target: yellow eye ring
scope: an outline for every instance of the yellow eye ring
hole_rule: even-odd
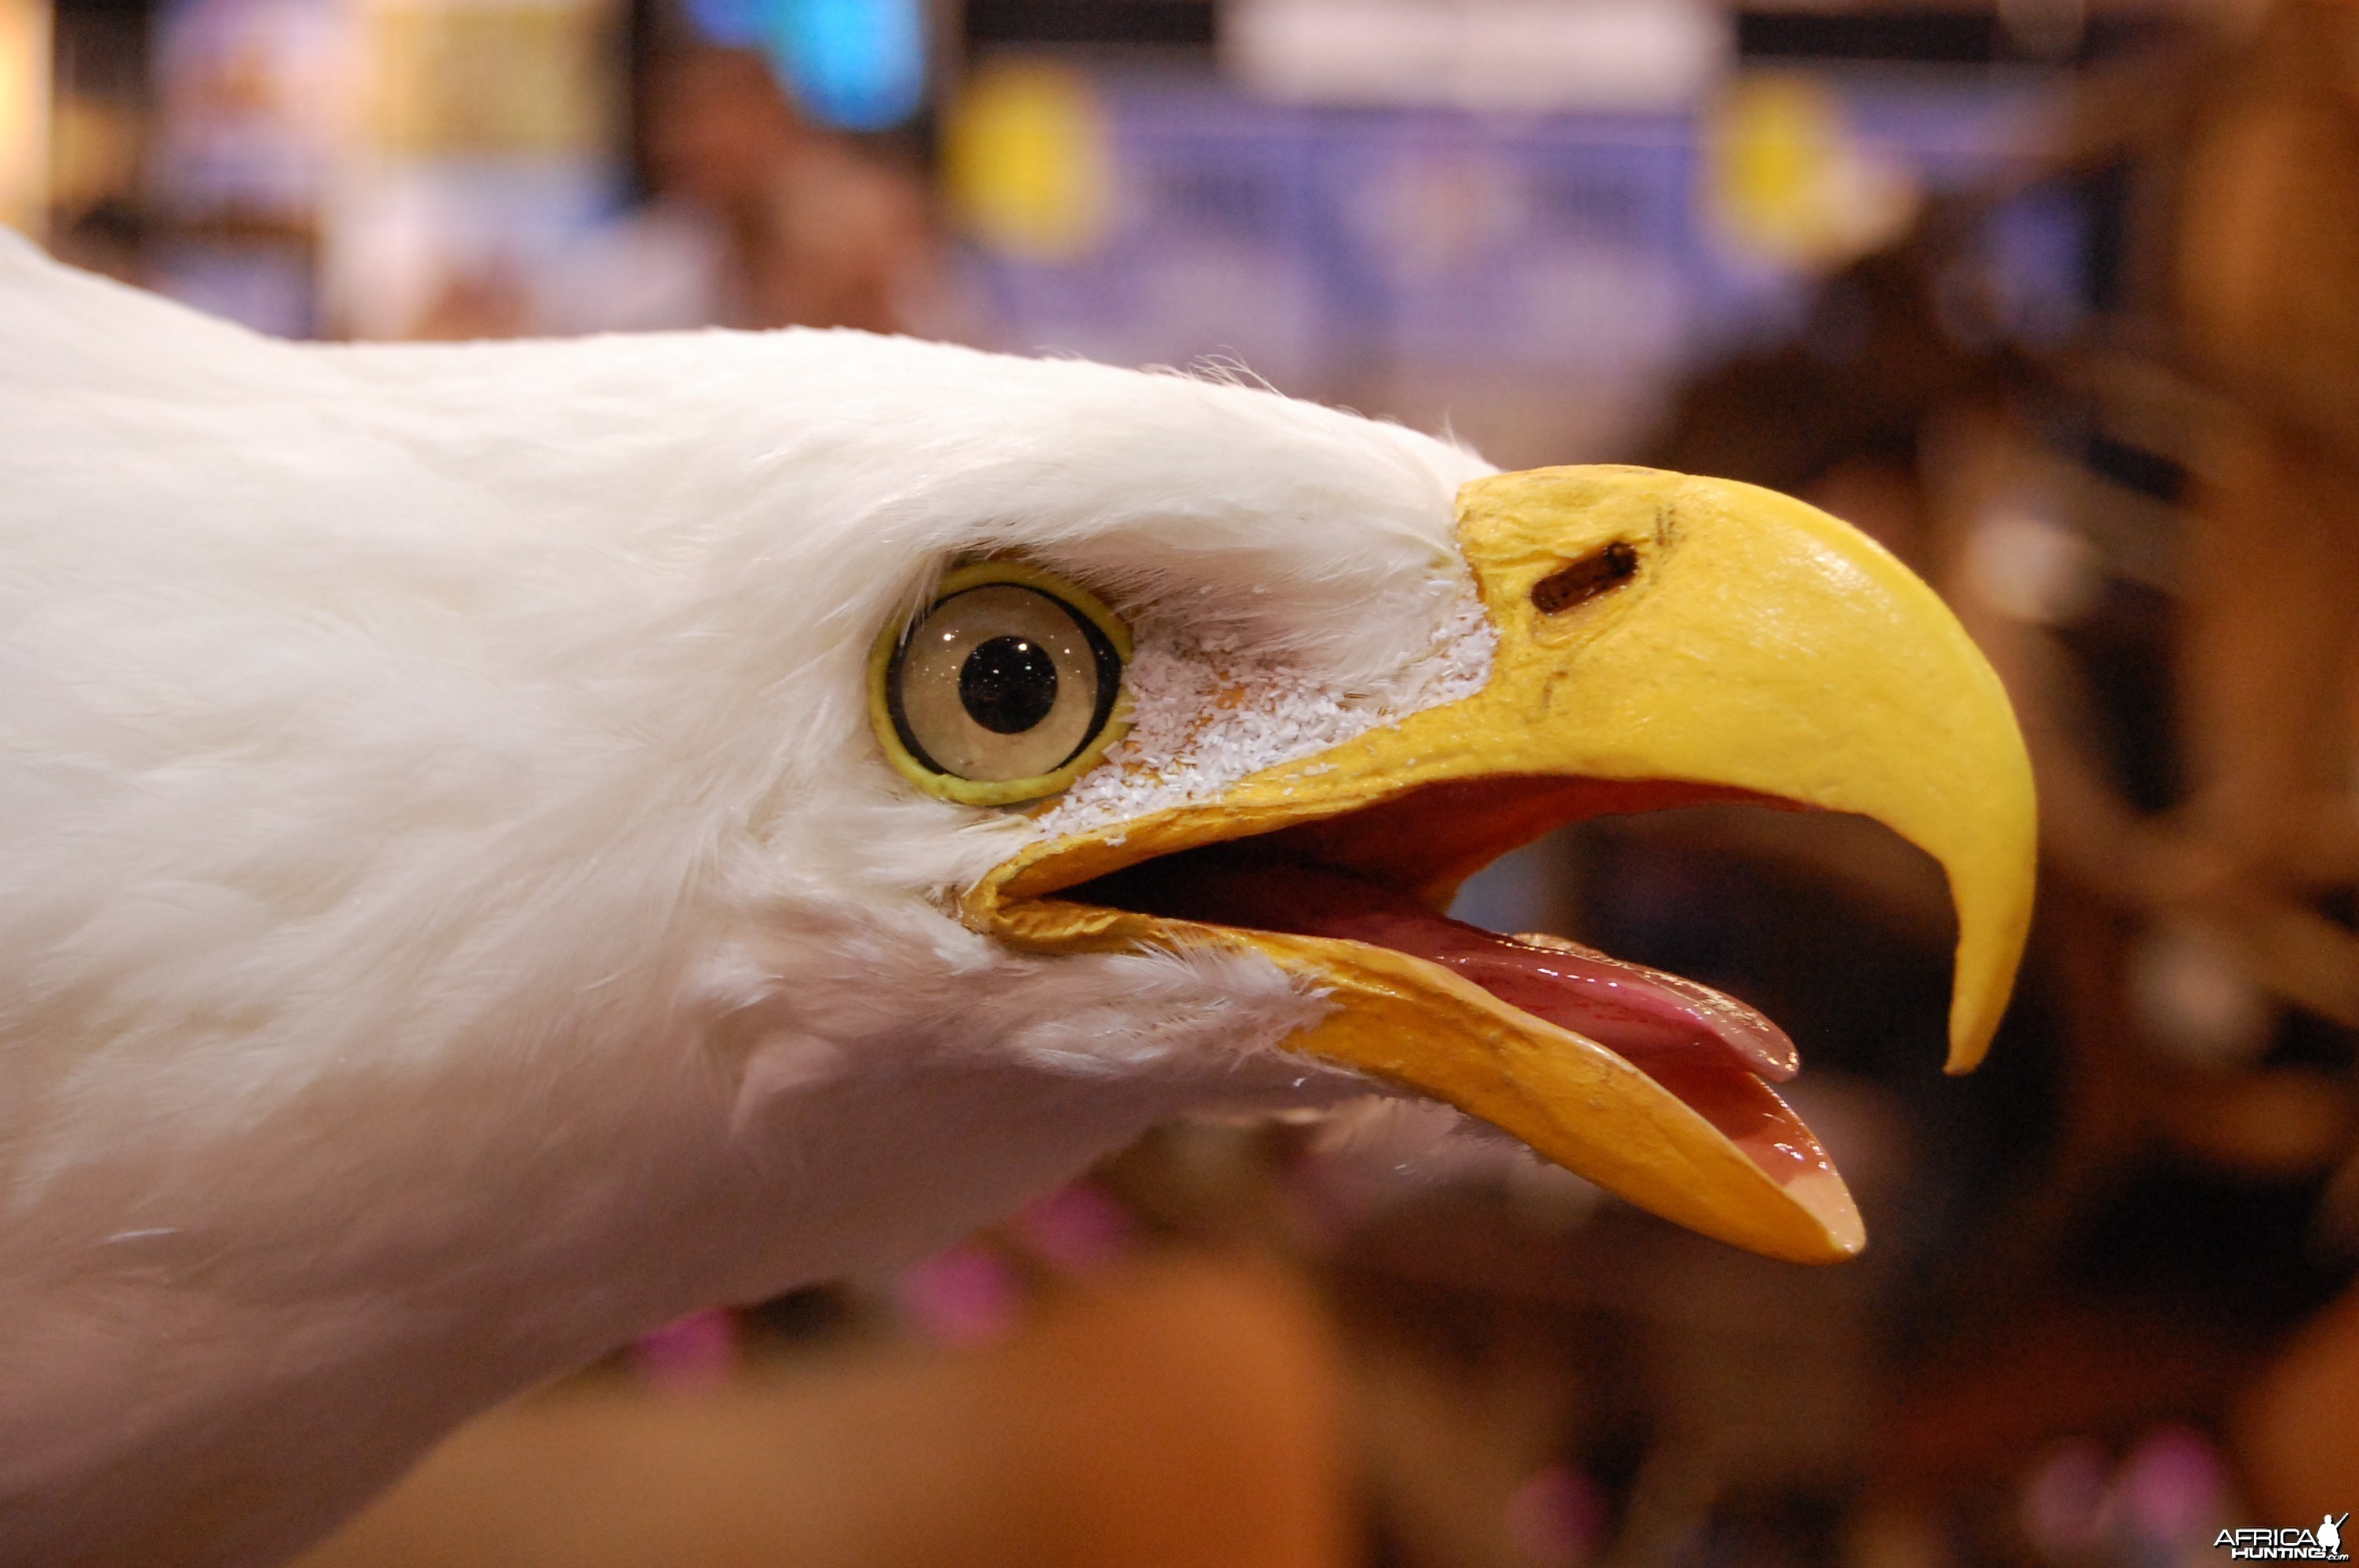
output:
[[[1129,729],[1129,701],[1120,684],[1121,671],[1133,654],[1133,641],[1125,623],[1095,595],[1060,576],[1019,561],[1000,559],[968,563],[945,574],[926,610],[904,623],[889,624],[878,635],[868,660],[868,701],[873,730],[893,768],[918,787],[933,795],[969,806],[1005,806],[1054,795],[1095,763]],[[1021,777],[967,778],[937,762],[913,733],[904,701],[905,663],[920,631],[954,598],[995,586],[1028,589],[1068,614],[1086,639],[1098,682],[1085,738],[1052,769]]]

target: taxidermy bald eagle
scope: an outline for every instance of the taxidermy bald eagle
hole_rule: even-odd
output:
[[[469,347],[316,347],[267,341],[7,246],[0,251],[0,1561],[203,1563],[265,1562],[317,1535],[467,1414],[688,1310],[911,1257],[1003,1212],[1178,1110],[1324,1104],[1375,1087],[1444,1099],[1645,1206],[1726,1240],[1799,1260],[1847,1256],[1864,1237],[1841,1178],[1767,1084],[1797,1065],[1776,1027],[1715,991],[1560,944],[1494,937],[1435,913],[1473,869],[1569,818],[1687,801],[1754,798],[1875,816],[1945,866],[1960,918],[1951,1062],[1976,1060],[2007,994],[2028,911],[2033,811],[2025,756],[1996,680],[1930,590],[1843,524],[1753,488],[1623,468],[1495,474],[1463,449],[1256,389],[833,332],[688,335]]]

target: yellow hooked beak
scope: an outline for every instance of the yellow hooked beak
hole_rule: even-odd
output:
[[[1500,639],[1494,672],[1481,693],[1247,778],[1218,797],[1032,847],[990,872],[967,897],[969,922],[1021,947],[1051,952],[1215,943],[1258,951],[1327,996],[1332,1011],[1285,1045],[1442,1099],[1518,1137],[1542,1155],[1666,1217],[1751,1249],[1801,1261],[1832,1260],[1858,1251],[1864,1231],[1843,1181],[1790,1115],[1776,1159],[1595,1041],[1519,1010],[1433,961],[1356,941],[1202,924],[1056,896],[1131,865],[1251,836],[1279,835],[1287,855],[1445,902],[1464,877],[1506,849],[1580,816],[1705,799],[1751,799],[1872,816],[1930,853],[1946,870],[1958,923],[1948,1065],[1963,1072],[1978,1063],[2005,1008],[2029,922],[2036,815],[2028,761],[2000,683],[1947,609],[1910,571],[1850,526],[1796,501],[1746,485],[1629,468],[1585,467],[1509,473],[1470,482],[1458,496],[1458,540]]]

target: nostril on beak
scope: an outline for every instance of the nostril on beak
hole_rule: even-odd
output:
[[[1638,559],[1636,548],[1626,541],[1615,541],[1596,552],[1571,563],[1536,583],[1531,593],[1532,601],[1542,613],[1552,615],[1563,612],[1614,589],[1636,574]]]

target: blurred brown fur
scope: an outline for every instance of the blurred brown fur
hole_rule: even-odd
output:
[[[658,197],[694,210],[717,228],[726,257],[720,313],[725,324],[743,327],[848,327],[880,332],[909,331],[927,325],[924,296],[934,287],[932,236],[921,190],[910,176],[812,125],[799,114],[766,62],[752,53],[699,46],[677,50],[652,73],[647,114],[648,165]]]
[[[469,1426],[306,1563],[309,1568],[883,1568],[951,1563],[965,1568],[1337,1568],[1351,1559],[1339,1371],[1326,1316],[1302,1284],[1271,1264],[1198,1255],[1142,1261],[1043,1298],[1029,1324],[1004,1344],[971,1350],[856,1346],[758,1368],[708,1392],[663,1393],[621,1379],[574,1385],[522,1401]]]

